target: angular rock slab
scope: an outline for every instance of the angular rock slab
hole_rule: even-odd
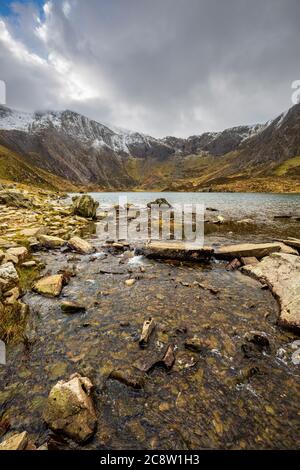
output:
[[[193,260],[198,261],[207,260],[211,258],[214,252],[213,248],[209,247],[205,247],[199,246],[198,248],[196,244],[189,243],[166,241],[153,241],[142,247],[137,249],[135,254],[141,254],[149,258],[158,259],[164,259]]]
[[[28,435],[26,431],[25,432],[19,433],[13,435],[7,439],[0,443],[0,451],[6,451],[21,450],[25,450],[28,444]]]
[[[288,328],[295,329],[300,329],[300,258],[291,254],[279,253],[275,253],[265,258],[257,266],[244,266],[242,269],[243,272],[255,278],[264,284],[268,285],[273,294],[279,301],[281,311],[278,323]]]
[[[240,244],[225,246],[219,248],[215,250],[214,257],[221,259],[229,259],[245,257],[255,257],[258,259],[260,259],[271,254],[272,253],[281,251],[280,243],[250,244]]]
[[[43,416],[45,421],[53,431],[62,433],[79,443],[85,442],[94,434],[97,421],[96,414],[91,396],[91,391],[93,386],[91,382],[87,377],[83,377],[78,374],[73,374],[68,381],[61,380],[51,389]]]
[[[33,289],[36,292],[42,295],[53,297],[56,297],[60,295],[63,285],[63,275],[59,274],[57,275],[47,276],[39,280],[34,284]]]

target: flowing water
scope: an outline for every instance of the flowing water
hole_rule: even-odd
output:
[[[38,445],[48,440],[50,448],[75,448],[75,443],[54,437],[43,422],[42,414],[49,391],[58,380],[67,378],[75,372],[88,376],[95,385],[94,400],[97,410],[98,423],[96,435],[85,445],[84,449],[232,449],[299,448],[299,412],[300,382],[299,365],[293,362],[297,335],[280,329],[276,324],[279,308],[270,292],[261,288],[260,284],[238,272],[226,272],[224,263],[199,264],[151,261],[127,252],[113,251],[98,245],[99,256],[82,256],[58,251],[36,253],[47,266],[45,272],[54,273],[70,267],[76,271],[59,299],[48,299],[28,291],[24,298],[31,310],[29,324],[31,343],[8,347],[6,367],[0,366],[0,425],[18,431],[27,430]],[[139,371],[139,365],[162,357],[169,343],[175,347],[176,362],[170,371],[157,365],[147,373]],[[239,201],[238,195],[192,194],[190,198],[205,197],[210,206],[216,205],[224,213],[229,199]],[[151,316],[156,320],[156,328],[147,347],[141,350],[138,341],[143,322]],[[67,315],[60,310],[61,299],[75,300],[88,306],[86,313]],[[281,212],[295,212],[299,207],[299,196],[278,196],[277,202]],[[270,342],[267,348],[248,344],[244,336],[252,331],[264,333]],[[237,204],[240,218],[251,214],[247,198],[242,195],[243,202]],[[193,351],[186,348],[186,341],[195,336],[201,339],[201,347]],[[108,204],[118,202],[116,194],[101,194],[98,198]],[[265,218],[268,206],[272,220],[275,197],[266,195]],[[135,192],[129,202],[142,203],[145,196]],[[114,378],[116,370],[121,372],[127,383],[122,383]],[[136,281],[132,287],[126,287],[124,281],[134,277]],[[249,195],[249,199],[258,203],[260,195]],[[148,194],[146,202],[156,198],[156,194]],[[163,195],[173,204],[172,193]],[[132,383],[138,384],[140,388],[132,388]],[[100,242],[94,237],[93,244]]]

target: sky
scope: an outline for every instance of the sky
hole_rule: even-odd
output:
[[[233,126],[267,121],[292,106],[292,82],[300,79],[300,0],[77,0],[50,0],[18,1],[0,0],[0,79],[5,81],[7,89],[7,105],[13,108],[31,111],[71,109],[103,123],[139,131],[158,137],[173,135],[185,137],[208,131],[216,131]]]

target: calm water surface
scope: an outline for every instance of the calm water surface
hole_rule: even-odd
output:
[[[127,197],[128,202],[138,205],[143,205],[158,198],[164,197],[172,204],[179,204],[202,203],[207,207],[212,207],[217,209],[223,214],[231,218],[244,218],[248,217],[262,220],[271,219],[274,215],[291,214],[300,216],[300,194],[285,194],[263,193],[202,193],[168,192],[161,193],[150,192],[98,192],[89,194],[98,201],[102,207],[118,203],[120,197]]]

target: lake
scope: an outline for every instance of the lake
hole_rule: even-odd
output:
[[[143,205],[162,197],[166,198],[172,205],[177,204],[187,204],[194,203],[203,204],[207,207],[213,207],[219,210],[222,215],[235,219],[242,218],[254,218],[260,220],[273,219],[274,215],[290,214],[300,216],[300,194],[249,193],[212,193],[166,192],[162,193],[158,192],[96,192],[94,193],[89,193],[95,200],[99,201],[101,207],[105,207],[118,203],[120,197],[127,197],[128,202],[137,205]]]

